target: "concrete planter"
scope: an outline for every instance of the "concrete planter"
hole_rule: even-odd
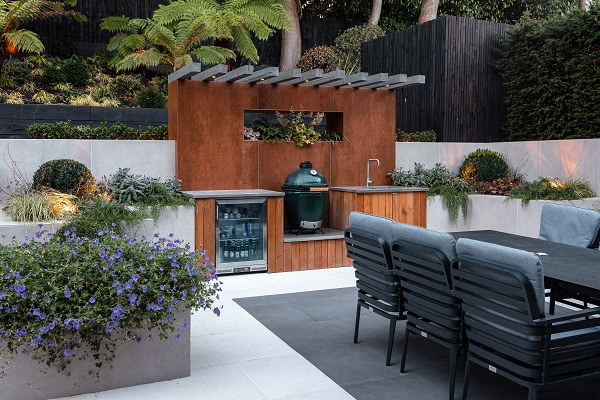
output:
[[[40,400],[108,390],[124,387],[186,377],[190,376],[190,326],[181,332],[180,340],[170,339],[162,342],[156,333],[151,340],[145,340],[138,344],[134,341],[125,343],[117,347],[112,367],[106,364],[101,368],[99,381],[87,372],[96,370],[94,365],[96,361],[91,357],[82,361],[75,356],[66,370],[71,376],[58,372],[53,366],[46,372],[41,372],[46,366],[35,361],[20,353],[12,360],[4,378],[0,379],[0,391],[2,399],[21,400]],[[190,311],[178,314],[174,323],[178,327],[183,320],[190,322]],[[148,336],[144,333],[144,340]]]
[[[466,220],[461,212],[457,222],[452,224],[449,219],[447,210],[442,207],[442,200],[438,195],[428,199],[427,220],[427,227],[439,231],[461,231],[489,229],[531,237],[538,237],[542,206],[549,201],[541,200],[535,200],[524,204],[520,199],[510,199],[504,196],[480,195],[470,195],[469,200],[469,210]],[[581,200],[565,201],[550,201],[554,203],[570,205],[588,209],[600,208],[600,198],[589,198]]]

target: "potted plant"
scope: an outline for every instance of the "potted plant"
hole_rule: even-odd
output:
[[[75,228],[70,228],[60,238],[41,231],[24,243],[0,246],[0,375],[8,371],[12,359],[25,353],[29,358],[39,361],[41,370],[52,367],[69,374],[76,368],[71,365],[91,358],[93,367],[87,372],[101,382],[106,367],[119,358],[117,349],[126,342],[141,343],[160,340],[178,340],[189,326],[189,311],[212,309],[217,316],[221,311],[213,303],[220,289],[215,270],[208,260],[204,251],[195,252],[171,235],[166,238],[140,239],[119,235],[109,228],[104,228],[92,237],[79,237]]]

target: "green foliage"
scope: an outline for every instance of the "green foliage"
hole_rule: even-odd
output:
[[[16,85],[16,84],[12,78],[8,76],[4,75],[0,75],[0,89],[14,89]]]
[[[64,71],[58,66],[51,66],[44,70],[42,77],[42,82],[48,85],[52,85],[68,83],[69,79]]]
[[[508,166],[503,155],[501,153],[493,151],[489,149],[477,149],[466,157],[459,171],[460,176],[467,182],[491,182],[497,179],[500,179],[506,176],[508,172]]]
[[[168,132],[167,125],[153,126],[147,126],[144,132],[141,127],[136,128],[128,127],[125,124],[118,122],[108,128],[106,122],[101,123],[99,127],[92,127],[88,125],[71,125],[71,121],[61,121],[56,123],[32,124],[27,129],[28,134],[35,139],[86,139],[141,140],[166,140],[168,137]]]
[[[56,219],[55,215],[52,208],[52,204],[50,199],[46,192],[42,191],[25,191],[21,190],[13,193],[7,198],[2,207],[3,211],[14,221],[21,222],[44,222]]]
[[[305,51],[296,66],[304,72],[314,69],[322,69],[326,72],[334,70],[337,64],[335,51],[331,47],[325,45],[317,46]]]
[[[382,28],[377,25],[365,24],[347,29],[334,40],[334,48],[337,64],[337,69],[344,70],[347,76],[360,71],[361,51],[361,44],[367,41],[382,37],[385,33]]]
[[[587,182],[579,180],[571,180],[561,181],[557,179],[553,179],[542,177],[538,181],[526,182],[510,191],[508,197],[521,199],[525,203],[531,200],[576,200],[589,197],[595,197],[596,195]]]
[[[27,81],[30,77],[31,70],[27,63],[16,60],[6,60],[2,69],[2,74],[6,76],[11,78],[16,83],[22,84]]]
[[[289,19],[282,0],[226,0],[222,2],[214,0],[177,0],[161,6],[153,14],[152,19],[130,19],[126,17],[105,17],[100,24],[101,28],[117,33],[110,41],[107,49],[116,52],[111,62],[119,71],[133,70],[142,66],[156,66],[160,64],[169,64],[174,71],[186,65],[195,58],[206,64],[222,63],[227,59],[236,59],[236,52],[253,63],[259,62],[257,50],[252,40],[252,35],[264,41],[278,29],[289,26]],[[228,41],[232,49],[202,44],[217,39]]]
[[[66,38],[60,38],[53,44],[50,51],[50,55],[63,59],[67,59],[78,54],[78,50],[74,43],[70,39]]]
[[[522,183],[522,178],[518,177],[505,177],[500,179],[494,180],[490,182],[472,182],[470,185],[475,193],[490,195],[495,195],[506,196],[516,187],[520,186]]]
[[[166,108],[167,98],[161,89],[158,86],[153,85],[145,87],[136,93],[136,102],[139,107],[144,108],[155,108],[159,109]]]
[[[62,65],[62,71],[66,76],[68,82],[72,84],[81,86],[86,85],[90,78],[90,74],[87,67],[80,62],[76,60],[69,60]]]
[[[409,133],[405,132],[398,128],[396,135],[396,142],[436,142],[437,138],[436,132],[432,130],[425,131],[421,131]]]
[[[95,184],[95,180],[90,170],[83,164],[77,161],[69,159],[55,159],[42,164],[34,174],[33,179],[33,187],[36,188],[48,187],[64,193],[72,194],[80,198],[84,198],[94,193],[96,188]]]
[[[497,65],[508,85],[506,131],[508,140],[548,140],[578,138],[600,138],[598,127],[600,123],[600,78],[598,63],[600,56],[600,4],[596,1],[588,12],[574,10],[567,14],[554,16],[546,20],[523,19],[515,29],[510,30],[507,38],[501,47],[500,58]]]
[[[66,218],[65,225],[58,229],[55,236],[55,241],[61,241],[65,239],[65,232],[70,232],[74,228],[78,236],[92,238],[96,236],[99,231],[108,226],[117,233],[123,234],[126,227],[132,227],[135,223],[148,218],[148,213],[137,209],[133,209],[123,204],[113,201],[109,201],[101,196],[81,201],[78,203],[79,212]]]
[[[4,368],[11,368],[11,359],[27,348],[27,356],[43,365],[63,371],[74,360],[94,360],[96,369],[89,372],[99,378],[103,367],[108,368],[115,357],[115,349],[124,342],[157,340],[178,339],[180,330],[188,328],[189,320],[175,320],[176,312],[211,309],[220,289],[214,267],[208,263],[205,251],[192,252],[189,245],[172,238],[157,238],[155,242],[141,241],[118,235],[105,227],[88,238],[76,230],[64,232],[63,241],[48,240],[48,235],[43,232],[38,233],[23,246],[15,242],[0,247],[0,260],[5,278],[0,281],[0,309],[2,313],[0,344],[0,376]],[[219,316],[221,310],[216,306],[212,311]]]
[[[414,171],[409,170],[405,171],[401,167],[397,167],[390,173],[393,184],[398,186],[421,187],[428,187],[428,196],[441,196],[443,206],[448,210],[451,223],[456,223],[461,210],[465,219],[468,212],[468,196],[472,191],[468,184],[462,179],[454,174],[444,166],[437,162],[432,169],[427,169],[421,164],[415,163]]]
[[[191,205],[191,199],[181,193],[180,189],[179,182],[173,179],[162,182],[160,179],[138,175],[131,174],[129,168],[120,168],[117,172],[108,179],[107,184],[108,192],[113,201],[123,204],[139,207],[151,207],[152,218],[156,219],[163,208],[168,206]]]

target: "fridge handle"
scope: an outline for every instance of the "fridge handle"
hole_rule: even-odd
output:
[[[218,204],[215,204],[215,209],[216,207],[215,212],[217,222],[219,219],[219,215],[218,208],[219,210]]]

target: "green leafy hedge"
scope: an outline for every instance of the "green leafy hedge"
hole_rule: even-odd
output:
[[[543,140],[600,137],[600,56],[600,4],[594,4],[588,12],[574,10],[567,14],[551,17],[545,20],[523,19],[516,28],[509,31],[507,38],[501,47],[501,58],[497,64],[509,87],[507,101],[508,106],[506,130],[508,140]]]
[[[167,125],[153,126],[148,126],[144,132],[141,127],[135,128],[129,127],[119,121],[108,128],[106,121],[102,123],[97,127],[92,127],[88,125],[72,125],[70,121],[62,121],[55,123],[33,124],[28,127],[27,131],[33,139],[94,139],[149,140],[164,140],[168,139]]]

